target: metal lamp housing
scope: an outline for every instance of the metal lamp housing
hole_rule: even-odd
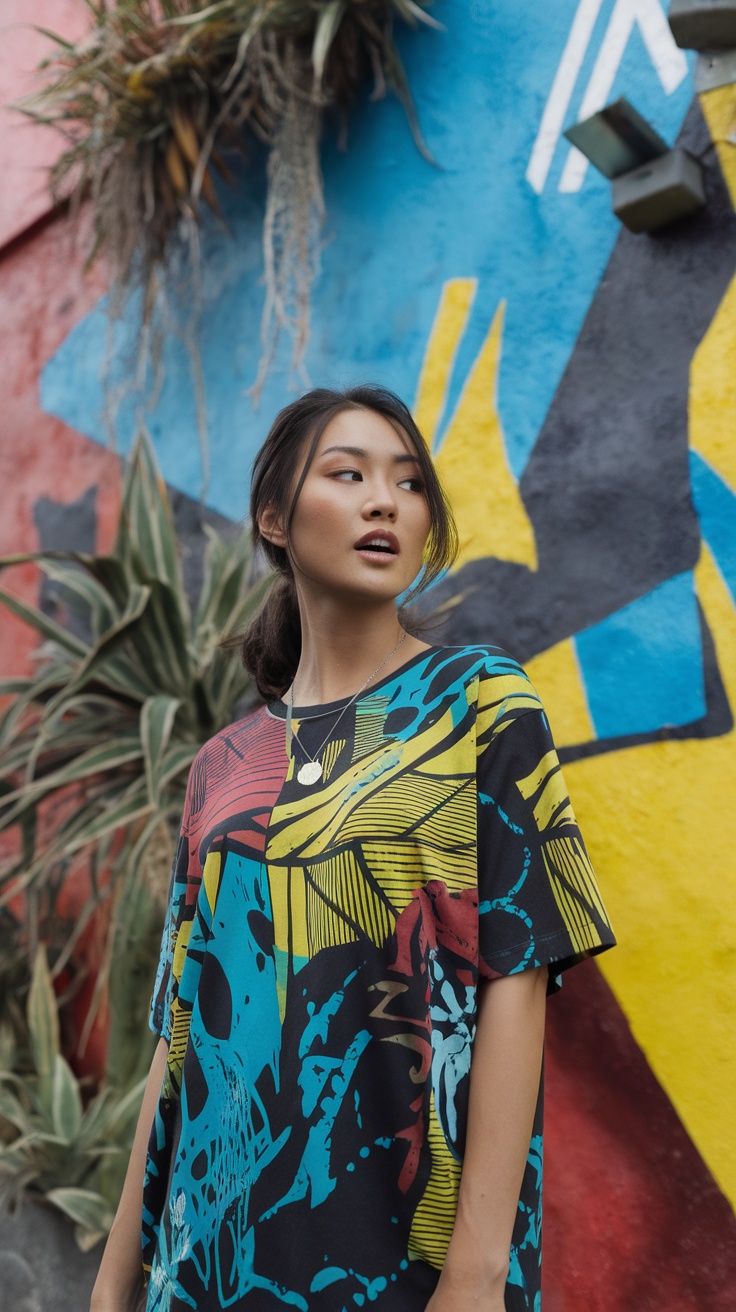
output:
[[[702,167],[696,159],[679,147],[671,149],[637,110],[623,96],[586,119],[566,129],[564,135],[612,184],[612,204],[615,215],[632,233],[652,232],[701,208],[706,202]]]
[[[658,158],[619,176],[612,181],[612,203],[614,213],[630,231],[637,233],[654,231],[701,208],[706,202],[702,169],[698,161],[680,148],[674,148]]]
[[[677,45],[683,48],[701,51],[736,47],[736,0],[671,0],[668,18],[669,24]]]

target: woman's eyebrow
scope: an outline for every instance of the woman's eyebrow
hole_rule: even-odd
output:
[[[353,446],[343,445],[339,445],[328,448],[322,452],[320,458],[327,455],[337,452],[352,455],[358,457],[367,457],[368,453],[365,449]],[[393,463],[405,463],[409,462],[419,464],[418,457],[407,452],[402,454],[398,454],[393,457]]]

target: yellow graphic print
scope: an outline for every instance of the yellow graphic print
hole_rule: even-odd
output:
[[[462,1167],[450,1151],[436,1111],[434,1093],[430,1098],[429,1120],[427,1134],[431,1155],[431,1173],[425,1192],[415,1212],[409,1240],[409,1254],[423,1259],[439,1270],[443,1266],[453,1229]]]
[[[446,708],[404,739],[387,737],[384,726],[392,698],[384,695],[367,696],[356,709],[355,745],[341,770],[332,756],[330,773],[317,788],[289,794],[273,808],[265,854],[274,924],[281,1015],[287,1006],[288,970],[298,973],[320,951],[367,939],[377,950],[386,946],[419,890],[442,887],[450,898],[478,892],[477,760],[520,717],[541,707],[529,679],[509,662],[490,677],[471,675],[438,704]],[[555,752],[549,750],[529,770],[529,757],[514,784],[540,837],[546,839],[544,865],[560,919],[554,923],[568,933],[572,952],[589,950],[602,942],[593,920],[595,911],[606,926],[606,915],[583,847],[568,835],[575,821]],[[431,1157],[431,1172],[413,1219],[409,1250],[440,1268],[452,1233],[461,1169],[437,1111],[433,1091],[424,1130]],[[406,1046],[418,1054],[412,1078],[424,1083],[428,1036],[402,1028],[384,1041]],[[401,1021],[393,1008],[408,986],[385,979],[371,1016]]]

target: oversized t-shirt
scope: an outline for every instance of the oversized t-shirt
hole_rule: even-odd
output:
[[[498,648],[433,646],[366,690],[336,721],[349,700],[295,709],[291,759],[286,751],[286,704],[275,700],[219,733],[201,749],[191,768],[151,1011],[151,1027],[169,1041],[168,1063],[149,1145],[143,1208],[143,1261],[150,1272],[147,1309],[336,1312],[423,1312],[439,1277],[453,1228],[463,1159],[479,977],[489,980],[548,964],[548,992],[556,992],[562,970],[616,942],[571,806],[543,708],[522,667]],[[542,1081],[511,1244],[505,1307],[511,1312],[540,1308],[542,1141]],[[298,782],[307,749],[324,767],[318,783]]]

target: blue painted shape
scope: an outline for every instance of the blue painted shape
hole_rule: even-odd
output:
[[[736,493],[697,452],[690,450],[690,466],[692,493],[703,536],[714,556],[719,569],[736,605]]]
[[[580,193],[562,194],[556,189],[569,147],[560,141],[544,192],[538,197],[524,177],[546,101],[579,1],[439,0],[432,11],[447,31],[396,29],[425,138],[440,168],[421,158],[395,97],[369,106],[366,95],[352,120],[348,150],[341,153],[326,130],[323,156],[329,237],[313,299],[313,330],[307,365],[315,386],[379,380],[412,403],[443,284],[448,278],[475,277],[479,285],[445,405],[445,427],[501,298],[507,305],[498,399],[511,466],[517,478],[523,471],[619,232],[610,207],[610,185],[591,168]],[[213,226],[202,242],[203,314],[199,333],[207,395],[212,472],[206,502],[221,513],[240,520],[246,509],[251,462],[276,412],[296,394],[288,379],[289,344],[285,340],[256,414],[246,393],[256,374],[262,301],[260,231],[264,199],[257,170],[221,196],[231,236]],[[106,442],[100,373],[105,351],[105,308],[99,307],[69,335],[43,373],[41,392],[43,407],[89,437]],[[182,341],[170,337],[165,350],[165,384],[149,422],[165,479],[195,498],[202,488],[202,472],[186,350]],[[667,97],[637,31],[633,32],[610,96],[626,92],[668,141],[674,138],[692,96],[690,77]],[[605,0],[565,121],[574,121],[615,2]],[[133,306],[115,333],[112,374],[119,377],[136,352],[136,314]],[[118,448],[127,452],[135,430],[136,403],[129,399],[122,407],[117,425]]]
[[[700,719],[706,711],[701,631],[692,571],[687,571],[672,578],[594,626],[576,635],[574,640],[596,734],[600,738],[653,732],[666,726],[680,726]]]

